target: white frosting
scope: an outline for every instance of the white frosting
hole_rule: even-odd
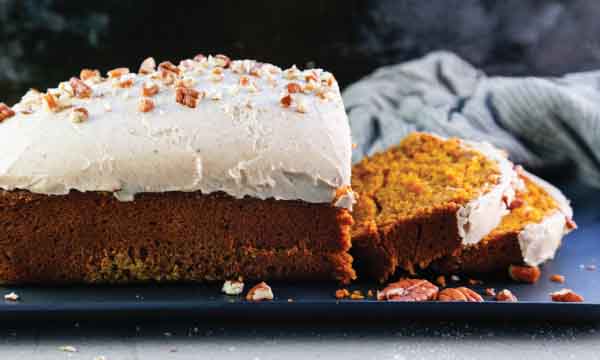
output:
[[[142,84],[150,79],[150,75],[127,75],[135,82],[132,88],[116,88],[111,79],[95,84],[88,82],[94,92],[91,99],[69,98],[71,105],[87,109],[90,119],[78,125],[69,120],[70,109],[55,113],[43,108],[38,102],[25,99],[14,107],[18,114],[0,124],[0,188],[7,190],[22,189],[41,194],[66,194],[71,190],[112,192],[119,200],[130,201],[140,192],[199,191],[206,194],[221,191],[238,198],[245,196],[291,200],[297,199],[313,203],[329,203],[334,201],[336,189],[350,184],[351,162],[351,143],[350,130],[337,83],[317,82],[324,96],[319,97],[314,93],[294,93],[292,107],[285,108],[279,103],[288,83],[308,84],[302,72],[293,70],[300,78],[288,80],[289,73],[279,71],[270,64],[261,78],[246,75],[254,85],[249,87],[238,86],[240,75],[229,68],[223,71],[224,78],[217,82],[211,80],[212,62],[187,62],[196,68],[185,72],[184,76],[193,79],[195,89],[205,91],[206,95],[194,109],[176,103],[174,88],[154,79],[161,91],[151,99],[157,104],[153,111],[144,114],[138,111]],[[237,71],[248,72],[254,65],[253,61],[236,62]],[[336,205],[350,208],[353,201],[346,198]],[[320,70],[315,70],[321,80],[331,75]],[[30,108],[33,113],[27,115],[19,112]]]
[[[499,182],[489,191],[477,198],[472,200],[458,210],[457,214],[458,232],[462,240],[462,245],[473,245],[480,241],[495,228],[500,224],[502,217],[508,214],[507,204],[511,203],[515,195],[515,188],[519,187],[521,182],[513,168],[513,165],[502,152],[488,143],[482,143],[463,141],[466,146],[484,154],[488,158],[497,163],[500,173]]]
[[[541,187],[557,202],[559,208],[546,217],[539,223],[527,224],[519,234],[518,239],[524,261],[527,265],[536,266],[548,260],[553,258],[562,241],[562,237],[571,230],[566,226],[567,218],[571,218],[573,213],[568,201],[564,195],[555,187],[545,181],[534,175],[523,171],[524,175]]]

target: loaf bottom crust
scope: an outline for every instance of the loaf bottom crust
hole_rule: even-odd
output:
[[[139,194],[133,202],[120,202],[109,193],[73,191],[65,196],[49,196],[20,191],[0,191],[0,281],[7,283],[131,283],[159,281],[199,282],[218,281],[240,277],[251,280],[285,279],[294,280],[336,280],[346,283],[355,278],[351,257],[348,253],[351,244],[350,233],[352,218],[348,211],[325,204],[312,204],[300,201],[261,200],[252,198],[236,199],[222,193],[210,194],[174,192]]]
[[[364,274],[383,282],[387,280],[400,268],[413,273],[419,268],[425,268],[434,260],[461,252],[461,239],[459,235],[456,214],[459,205],[450,204],[446,206],[427,210],[415,217],[396,220],[378,228],[374,222],[370,224],[363,224],[354,232],[352,253],[355,260],[355,267],[360,275]]]

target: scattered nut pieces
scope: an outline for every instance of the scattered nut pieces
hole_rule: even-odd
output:
[[[145,75],[150,74],[154,72],[156,68],[156,62],[154,58],[152,57],[147,57],[141,64],[138,73],[141,74]]]
[[[295,66],[297,65],[293,65],[292,67],[283,71],[284,75],[283,73],[284,78],[288,79],[289,80],[295,80],[299,78],[301,74],[300,70]]]
[[[180,79],[175,82],[175,86],[178,87],[182,87],[191,88],[195,85],[195,81],[193,78],[189,77],[185,77],[182,79]]]
[[[172,63],[169,61],[165,61],[161,63],[160,63],[158,67],[162,71],[174,74],[178,76],[181,74],[181,69],[180,69]]]
[[[246,296],[246,300],[255,302],[259,301],[268,300],[273,300],[274,296],[271,289],[265,282],[261,282],[249,290]]]
[[[516,302],[518,301],[517,296],[513,295],[511,291],[507,289],[503,289],[496,294],[495,298],[497,301],[504,302]]]
[[[15,112],[9,107],[4,103],[0,103],[0,123],[9,118],[13,117],[15,114]]]
[[[151,97],[159,93],[159,85],[153,82],[149,81],[143,84],[142,89],[142,95],[146,97]]]
[[[418,301],[425,301],[435,299],[438,293],[438,287],[426,280],[420,279],[410,279],[402,279],[394,283],[388,284],[388,286],[381,291],[378,291],[377,296],[377,300],[398,301],[405,301],[409,302]]]
[[[75,107],[77,108],[73,108],[70,114],[70,120],[74,123],[81,123],[87,121],[89,117],[89,113],[88,113],[87,109],[86,109],[82,107]]]
[[[84,81],[89,81],[96,82],[100,80],[101,80],[101,75],[99,70],[86,69],[82,69],[80,73],[80,79]]]
[[[14,292],[10,292],[12,293],[6,294],[4,295],[4,299],[8,301],[12,301],[15,302],[19,300],[20,298],[20,296]]]
[[[123,67],[119,68],[118,68],[108,71],[107,74],[109,78],[118,78],[122,76],[130,73],[130,72],[129,68]]]
[[[302,89],[300,85],[297,83],[291,82],[286,85],[287,92],[290,94],[297,93],[298,93],[302,91]]]
[[[555,302],[583,302],[584,298],[570,289],[562,289],[562,290],[554,292],[550,294],[551,300]]]
[[[60,351],[73,353],[78,352],[78,349],[76,347],[68,345],[64,345],[66,346],[60,346],[59,349]]]
[[[566,221],[566,225],[567,229],[572,230],[576,229],[577,228],[577,224],[570,218],[567,218]]]
[[[195,108],[200,100],[204,97],[204,93],[193,89],[182,87],[178,87],[176,90],[176,102],[181,104],[190,108]]]
[[[350,299],[355,300],[363,300],[365,297],[360,290],[354,290],[350,295]]]
[[[74,77],[72,77],[69,82],[70,85],[73,91],[73,95],[78,98],[88,98],[92,96],[92,88],[85,83],[85,82],[78,78]]]
[[[52,94],[51,93],[47,93],[43,95],[42,96],[42,100],[44,105],[46,109],[52,112],[57,112],[61,110],[61,108],[59,105],[58,99]]]
[[[138,104],[138,111],[145,113],[152,111],[155,107],[155,104],[153,100],[149,98],[141,98]]]
[[[520,207],[524,205],[524,202],[522,198],[517,198],[514,198],[512,202],[509,204],[508,208],[509,210],[513,210]]]
[[[234,296],[239,295],[243,292],[244,286],[244,282],[240,280],[229,280],[225,281],[222,287],[222,292],[228,295],[230,295]]]
[[[343,288],[341,289],[337,289],[335,293],[336,300],[337,299],[342,299],[346,298],[350,296],[350,292],[347,289]]]
[[[493,288],[486,288],[485,290],[485,294],[488,296],[495,297],[496,295],[495,289]]]
[[[221,54],[218,54],[214,56],[214,60],[216,65],[221,67],[223,68],[227,68],[229,67],[231,62],[230,58],[225,55]]]
[[[561,284],[565,282],[565,277],[562,275],[558,274],[554,274],[550,276],[550,281],[554,282],[561,283]]]
[[[446,279],[444,275],[439,275],[436,279],[435,281],[437,285],[439,285],[441,287],[446,287]]]
[[[447,302],[484,302],[483,298],[477,293],[469,288],[463,287],[458,287],[456,288],[447,288],[440,291],[438,295],[438,301]]]
[[[280,103],[282,107],[287,108],[288,108],[291,106],[293,99],[292,101],[292,96],[289,94],[284,94],[280,99]]]
[[[533,267],[527,266],[510,265],[508,270],[510,278],[514,280],[519,282],[530,283],[534,283],[538,281],[541,275],[540,269],[536,266]]]

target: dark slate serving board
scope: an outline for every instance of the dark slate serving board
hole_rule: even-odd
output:
[[[534,285],[518,284],[505,280],[485,280],[485,284],[474,289],[482,291],[484,287],[509,288],[519,299],[519,303],[499,303],[491,301],[480,303],[387,303],[370,300],[336,300],[333,295],[338,286],[334,283],[271,283],[276,299],[270,302],[249,303],[240,298],[221,295],[219,284],[211,285],[86,286],[62,287],[0,287],[0,294],[16,291],[22,299],[16,303],[0,300],[0,319],[6,320],[25,319],[37,321],[55,320],[118,319],[166,318],[225,319],[370,319],[430,319],[457,320],[461,319],[524,320],[600,321],[600,191],[569,183],[560,186],[573,201],[575,216],[579,229],[567,237],[555,260],[543,266],[542,279]],[[548,293],[564,287],[571,288],[585,297],[585,303],[551,303]],[[551,282],[547,278],[554,273],[563,274],[567,280],[564,285]],[[349,288],[377,289],[379,285],[372,283],[360,283]]]

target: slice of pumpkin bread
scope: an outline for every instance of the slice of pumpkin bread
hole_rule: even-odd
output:
[[[459,256],[449,256],[439,260],[432,267],[441,272],[448,273],[464,272],[469,273],[484,273],[500,271],[504,271],[511,265],[521,265],[536,266],[554,257],[564,235],[577,227],[572,220],[573,213],[568,201],[558,189],[541,179],[524,171],[519,171],[526,187],[519,191],[511,206],[510,214],[504,217],[500,225],[481,241],[477,244],[464,247]]]
[[[394,273],[398,267],[413,272],[418,267],[425,267],[438,258],[459,253],[464,245],[477,243],[499,224],[514,196],[514,188],[519,181],[516,173],[504,153],[486,143],[474,143],[456,139],[446,139],[426,133],[413,133],[405,138],[400,144],[385,151],[364,159],[353,167],[352,188],[360,195],[354,211],[355,224],[353,228],[353,254],[358,272],[384,281]]]

